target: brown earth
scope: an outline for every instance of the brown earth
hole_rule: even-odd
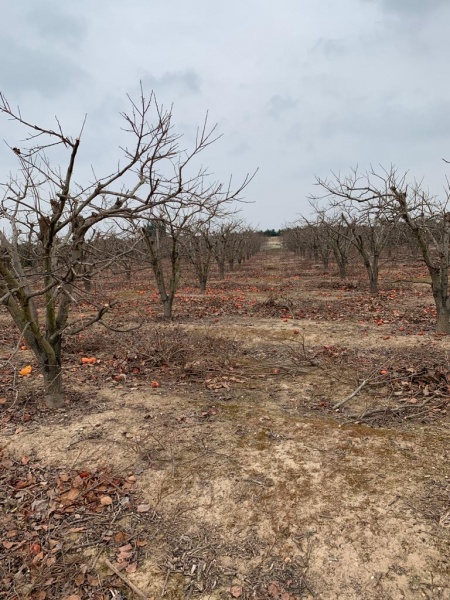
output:
[[[332,274],[325,275],[276,249],[264,252],[227,279],[227,292],[234,289],[237,299],[197,316],[197,294],[188,288],[180,294],[189,310],[180,307],[176,325],[162,325],[155,318],[123,342],[110,333],[90,334],[67,348],[67,401],[64,409],[50,412],[42,406],[38,376],[10,379],[26,363],[35,364],[28,351],[18,352],[4,365],[1,444],[4,448],[4,472],[20,462],[47,470],[44,488],[54,474],[95,472],[102,465],[133,482],[136,501],[128,515],[119,511],[122,491],[100,513],[106,535],[94,537],[95,519],[91,517],[91,537],[80,537],[74,566],[96,574],[101,585],[85,581],[59,595],[27,576],[26,585],[0,565],[0,598],[138,598],[137,594],[102,564],[104,556],[122,570],[115,556],[122,539],[129,540],[136,553],[136,565],[121,573],[148,598],[339,599],[345,600],[450,599],[450,567],[449,366],[450,339],[433,333],[432,301],[427,288],[386,284],[377,300],[366,294],[363,274],[355,271],[347,288]],[[137,340],[147,358],[158,343],[166,353],[164,361],[150,363],[134,353]],[[8,474],[10,522],[22,499]],[[94,366],[81,366],[78,354],[89,351],[101,361]],[[337,410],[332,407],[365,382],[360,391]],[[13,349],[14,335],[5,336],[5,356]],[[396,278],[394,266],[382,273],[386,282]],[[4,534],[2,542],[18,539]],[[165,334],[151,338],[153,329]],[[174,349],[185,349],[177,359]]]

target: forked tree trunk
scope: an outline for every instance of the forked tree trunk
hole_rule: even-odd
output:
[[[369,257],[364,257],[364,262],[367,272],[369,280],[369,288],[371,294],[376,295],[379,293],[379,276],[378,259],[375,255],[371,263]]]
[[[347,265],[348,261],[347,257],[336,248],[333,248],[333,253],[336,263],[338,267],[339,275],[340,278],[345,279],[347,275]]]

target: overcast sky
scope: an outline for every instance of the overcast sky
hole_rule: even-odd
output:
[[[203,159],[218,178],[227,179],[230,174],[238,180],[259,167],[259,173],[245,193],[248,203],[241,214],[253,227],[278,228],[308,211],[307,195],[314,191],[315,175],[325,176],[330,170],[348,171],[353,165],[394,164],[425,180],[433,191],[440,193],[450,170],[441,157],[450,158],[449,0],[130,0],[126,2],[115,0],[22,0],[3,3],[0,42],[0,87],[11,103],[20,105],[24,117],[53,126],[52,117],[57,114],[67,132],[76,135],[86,112],[88,119],[83,140],[82,163],[113,168],[119,156],[117,131],[121,125],[119,112],[127,108],[126,94],[135,95],[141,79],[147,92],[154,90],[160,102],[174,105],[174,120],[177,130],[185,134],[187,145],[208,110],[211,123],[217,122],[223,136]],[[3,136],[12,145],[18,144],[3,117],[0,126]],[[1,144],[0,164],[9,166],[12,154]]]

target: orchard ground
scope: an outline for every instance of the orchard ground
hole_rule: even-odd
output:
[[[37,366],[30,352],[22,346],[4,311],[1,315],[1,444],[3,452],[0,474],[1,533],[0,598],[9,600],[59,598],[105,600],[111,598],[291,599],[303,598],[359,600],[450,599],[450,477],[449,454],[450,410],[450,337],[434,334],[434,307],[424,268],[419,262],[401,261],[382,266],[380,295],[369,296],[364,273],[354,266],[346,280],[285,252],[274,243],[221,281],[213,277],[205,297],[188,277],[176,298],[174,323],[164,324],[151,275],[142,272],[130,281],[107,278],[97,292],[121,300],[110,324],[125,330],[145,321],[139,329],[120,334],[97,326],[66,342],[64,351],[65,409],[50,411],[44,407]],[[25,378],[18,372],[29,364],[33,371]]]

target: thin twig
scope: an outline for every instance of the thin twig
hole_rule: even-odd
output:
[[[164,597],[166,593],[166,591],[168,580],[170,576],[171,571],[168,568],[166,575],[163,586],[161,592],[161,597]]]
[[[370,379],[365,379],[355,390],[343,399],[331,407],[334,409],[338,409],[350,400],[356,395],[357,395],[362,388],[366,385],[369,380]]]
[[[351,418],[360,420],[380,414],[384,414],[388,415],[406,411],[411,410],[411,411],[423,408],[429,404],[429,400],[427,400],[421,404],[398,405],[394,407],[377,409],[366,412],[358,416],[352,414]]]
[[[106,558],[104,558],[103,561],[106,566],[126,584],[136,595],[145,600],[150,600],[148,596],[141,590],[131,582]]]

